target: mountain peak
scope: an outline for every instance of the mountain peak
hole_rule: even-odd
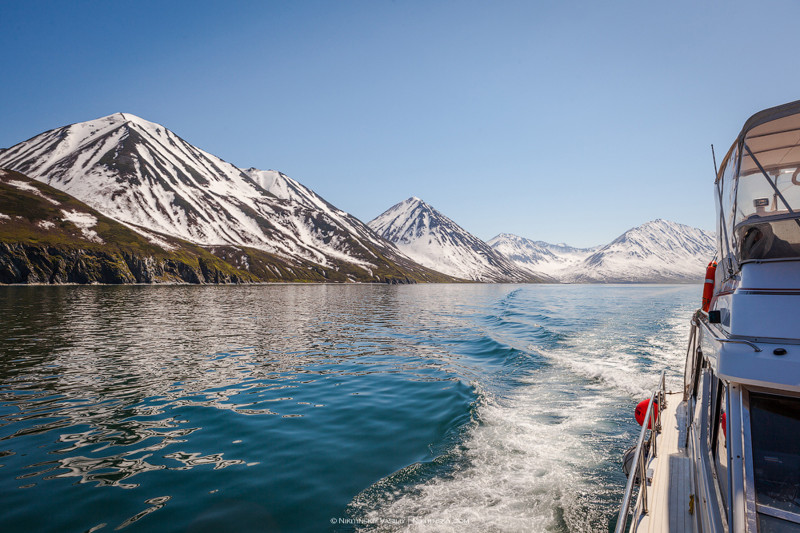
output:
[[[85,126],[101,126],[105,125],[114,126],[119,126],[127,124],[133,124],[147,129],[158,130],[168,130],[164,126],[147,120],[134,114],[126,112],[117,112],[112,114],[82,123],[73,124],[70,128]]]
[[[134,114],[130,113],[123,112],[119,112],[113,114],[108,117],[114,120],[120,120],[124,123],[149,124],[148,125],[155,123],[153,123],[142,118]]]
[[[659,218],[644,223],[628,230],[617,238],[622,239],[632,235],[647,235],[660,233],[677,237],[698,232],[705,233],[703,230],[672,221]]]
[[[524,238],[512,233],[501,233],[486,242],[491,245],[492,242],[500,240],[516,241],[523,240]]]
[[[646,222],[636,227],[639,228],[662,227],[667,228],[671,228],[690,227],[683,224],[676,222],[660,218],[658,218],[653,220]]]

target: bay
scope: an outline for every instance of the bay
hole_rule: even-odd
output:
[[[700,299],[700,286],[608,285],[343,285],[0,287],[0,490],[4,498],[1,531],[406,531],[607,531],[624,485],[619,459],[639,431],[632,414],[635,403],[649,394],[663,368],[669,370],[670,388],[679,389],[689,317]]]

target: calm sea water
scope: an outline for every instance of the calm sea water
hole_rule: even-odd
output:
[[[239,287],[133,286],[111,287],[0,287],[0,530],[7,532],[133,531],[607,531],[624,485],[619,459],[638,434],[632,407],[655,386],[660,370],[668,368],[675,389],[680,381],[690,313],[700,303],[700,286],[476,285],[363,286],[357,285],[271,285]]]

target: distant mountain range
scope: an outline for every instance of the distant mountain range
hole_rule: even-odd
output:
[[[698,281],[714,247],[712,234],[660,219],[630,230],[606,246],[582,249],[502,234],[485,243],[418,198],[408,198],[366,224],[334,206],[303,185],[276,170],[241,169],[191,145],[164,127],[127,113],[117,113],[107,117],[50,130],[0,152],[0,196],[0,283],[127,283],[176,282],[209,283],[269,281],[348,281],[393,283],[470,281],[493,282],[617,282]]]
[[[716,247],[714,234],[706,231],[669,221],[658,219],[629,230],[607,245],[583,249],[569,247],[565,245],[553,245],[508,234],[501,234],[490,240],[489,244],[512,260],[515,264],[534,273],[544,273],[561,282],[582,283],[679,282],[702,282],[707,262],[713,257]]]
[[[575,267],[591,254],[601,248],[600,246],[589,248],[575,248],[562,243],[558,244],[552,244],[541,241],[535,241],[512,234],[503,233],[486,242],[493,248],[507,257],[518,266],[531,272],[544,274],[556,280],[564,279],[565,272]]]
[[[703,278],[705,267],[715,252],[715,238],[712,233],[665,220],[655,220],[629,230],[607,245],[588,248],[575,248],[562,243],[552,244],[505,233],[497,236],[485,243],[419,198],[412,197],[392,207],[367,224],[379,234],[392,242],[404,253],[422,265],[459,278],[487,282],[560,282],[569,283],[700,282]]]

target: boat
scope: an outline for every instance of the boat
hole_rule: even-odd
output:
[[[717,218],[717,254],[707,270],[706,297],[692,316],[683,384],[668,392],[663,373],[658,387],[647,400],[637,445],[626,454],[630,468],[623,500],[614,525],[617,532],[671,531],[771,533],[776,532],[800,532],[800,100],[758,112],[748,119],[719,166],[714,183]]]

